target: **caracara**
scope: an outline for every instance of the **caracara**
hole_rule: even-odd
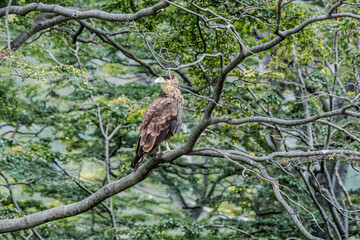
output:
[[[167,74],[156,79],[155,82],[161,84],[163,91],[157,98],[148,108],[146,112],[141,126],[140,135],[137,146],[136,155],[130,166],[136,171],[143,159],[147,157],[159,146],[161,142],[165,141],[166,147],[166,152],[171,151],[168,144],[168,140],[179,131],[182,120],[182,105],[184,101],[180,91],[178,88],[179,83],[175,75],[171,75],[171,79]]]

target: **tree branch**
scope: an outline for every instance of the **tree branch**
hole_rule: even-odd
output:
[[[8,24],[8,18],[9,12],[12,2],[12,0],[9,0],[8,5],[6,8],[5,17],[5,26],[7,37],[7,46],[9,51],[11,51],[10,40],[10,34]]]
[[[151,171],[161,163],[171,161],[184,154],[185,153],[184,148],[178,148],[160,157],[156,157],[151,159],[139,167],[137,171],[132,173],[121,179],[106,185],[90,196],[78,202],[71,204],[42,211],[19,218],[9,219],[0,221],[0,233],[4,233],[17,231],[31,228],[44,223],[80,214],[96,206],[108,198],[129,188],[147,178]]]
[[[345,114],[354,115],[353,112],[348,112],[347,109],[353,106],[351,105],[347,105],[342,108],[335,110],[323,113],[320,113],[312,117],[299,120],[286,120],[277,118],[265,117],[260,117],[256,116],[252,117],[248,117],[239,119],[234,119],[230,117],[221,117],[213,118],[210,122],[210,124],[215,124],[223,122],[226,123],[233,125],[238,125],[248,123],[255,123],[253,122],[261,123],[259,122],[267,123],[271,123],[288,126],[296,126],[309,123],[317,120],[321,118],[325,118],[333,116]]]
[[[19,6],[11,6],[9,9],[9,14],[24,15],[34,11],[38,11],[43,12],[52,13],[74,19],[83,19],[92,18],[110,21],[126,22],[133,21],[137,20],[143,17],[154,15],[160,11],[161,9],[166,8],[169,4],[165,2],[160,2],[151,7],[143,9],[133,14],[118,14],[110,13],[98,10],[93,10],[83,11],[68,7],[63,7],[59,5],[53,4],[52,5],[40,3],[32,3],[27,5],[23,7]],[[5,16],[7,8],[0,8],[0,17]]]

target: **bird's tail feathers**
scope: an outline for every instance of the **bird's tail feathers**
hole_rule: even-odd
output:
[[[145,157],[145,155],[141,156],[136,155],[134,159],[131,164],[132,169],[133,167],[133,172],[136,172],[138,168],[142,162]]]

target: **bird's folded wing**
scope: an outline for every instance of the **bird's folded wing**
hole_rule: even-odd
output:
[[[138,148],[139,152],[143,152],[149,154],[163,141],[168,139],[176,133],[179,129],[181,122],[181,104],[175,100],[170,98],[159,98],[150,105],[145,114],[143,122],[140,133],[140,139]]]

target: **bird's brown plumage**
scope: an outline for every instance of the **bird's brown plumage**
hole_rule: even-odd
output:
[[[160,144],[162,142],[169,139],[178,132],[181,124],[182,110],[183,98],[178,88],[177,90],[178,82],[176,76],[172,75],[172,82],[169,76],[164,76],[160,77],[162,81],[161,84],[163,91],[154,102],[150,105],[145,113],[136,150],[136,155],[130,166],[136,171],[142,160],[150,155]]]

